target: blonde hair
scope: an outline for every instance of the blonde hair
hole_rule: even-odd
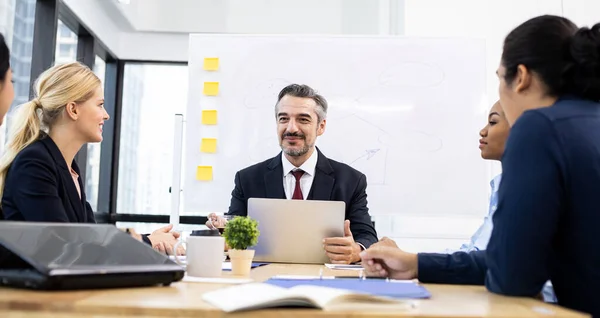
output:
[[[11,125],[8,137],[8,143],[0,160],[0,199],[3,195],[7,172],[19,152],[40,138],[42,132],[48,133],[49,130],[61,116],[67,104],[71,102],[81,103],[90,99],[101,84],[99,78],[86,66],[77,62],[73,62],[54,66],[42,73],[35,82],[35,99],[19,106],[11,120]]]

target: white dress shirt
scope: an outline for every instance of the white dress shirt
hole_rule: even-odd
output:
[[[304,201],[306,200],[310,192],[314,178],[318,156],[318,151],[315,149],[312,154],[300,167],[296,167],[288,160],[284,154],[282,154],[283,176],[283,182],[284,192],[287,199],[292,199],[295,187],[296,179],[291,172],[300,169],[305,172],[300,179],[300,185]]]

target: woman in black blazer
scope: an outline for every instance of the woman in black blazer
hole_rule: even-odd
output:
[[[43,73],[36,82],[36,98],[20,106],[12,120],[12,127],[4,154],[0,159],[0,191],[3,216],[5,220],[52,222],[95,223],[93,212],[85,196],[84,185],[79,175],[80,171],[74,159],[80,148],[89,142],[101,142],[103,122],[110,118],[104,107],[104,99],[101,81],[89,68],[77,62],[54,66]],[[149,235],[132,234],[137,238],[164,252],[170,253],[180,234],[170,231],[172,227],[168,226],[156,231]]]

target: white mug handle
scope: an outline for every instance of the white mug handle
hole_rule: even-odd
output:
[[[186,243],[185,241],[181,240],[180,240],[173,246],[174,255],[173,255],[175,260],[177,264],[182,266],[186,265],[186,264],[182,262],[179,258],[179,257],[176,252],[178,248],[181,244]]]

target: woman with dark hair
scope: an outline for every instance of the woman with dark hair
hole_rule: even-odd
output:
[[[0,126],[3,122],[4,118],[10,107],[13,101],[14,97],[14,90],[12,82],[12,72],[10,68],[10,59],[9,50],[7,45],[2,34],[0,34]]]
[[[529,20],[516,28],[506,37],[500,65],[498,69],[500,102],[511,128],[502,160],[503,176],[499,191],[499,203],[493,219],[494,227],[486,251],[458,252],[450,255],[425,253],[416,254],[406,253],[389,243],[381,244],[362,253],[363,263],[369,274],[404,279],[415,278],[428,283],[485,284],[491,292],[513,296],[537,296],[548,279],[552,282],[559,305],[600,316],[600,303],[597,298],[600,281],[600,215],[598,193],[600,182],[600,24],[587,28],[579,28],[566,18],[555,16],[541,16]]]

